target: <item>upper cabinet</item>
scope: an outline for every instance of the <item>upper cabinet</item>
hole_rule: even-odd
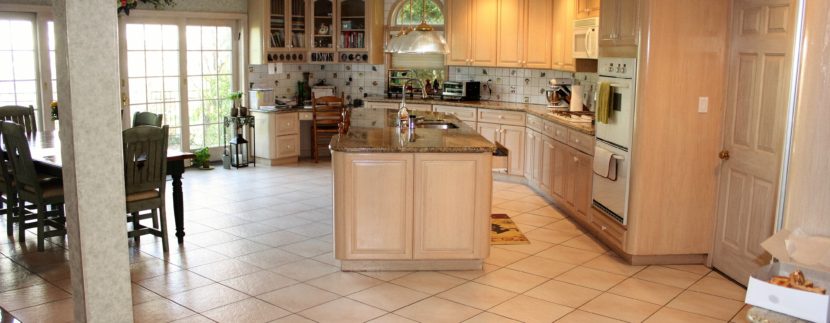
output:
[[[553,5],[550,0],[498,0],[498,15],[497,66],[506,67],[551,68],[552,29],[554,22],[552,21]]]
[[[576,70],[575,60],[573,56],[573,44],[574,16],[573,14],[576,0],[553,0],[553,24],[552,37],[553,41],[552,50],[552,68],[557,70],[572,71]]]
[[[639,34],[638,11],[638,0],[601,0],[601,7],[599,35],[600,56],[623,57],[635,57],[638,43]]]
[[[446,31],[450,53],[446,57],[447,65],[496,66],[497,48],[495,39],[498,31],[498,25],[492,21],[497,17],[498,7],[498,0],[446,0]]]
[[[383,0],[249,0],[250,64],[262,64],[270,62],[343,62],[383,64]]]
[[[576,9],[575,13],[576,19],[581,19],[599,16],[601,7],[600,0],[576,0]]]

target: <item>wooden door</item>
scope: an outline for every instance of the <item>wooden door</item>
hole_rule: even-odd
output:
[[[582,19],[586,18],[595,17],[600,14],[600,0],[577,0],[577,6],[575,11],[575,15],[577,19]]]
[[[555,157],[555,141],[551,138],[543,135],[542,140],[541,158],[542,162],[541,166],[540,187],[548,196],[555,196],[553,187],[554,183],[554,171],[560,166]]]
[[[473,7],[473,0],[448,0],[446,4],[447,15],[446,24],[446,30],[447,40],[450,52],[446,57],[447,65],[468,65],[470,57],[471,43],[471,11]]]
[[[575,169],[578,162],[578,152],[574,149],[561,143],[565,158],[564,163],[564,192],[562,201],[569,209],[574,210],[575,208],[574,200],[576,181],[576,174]]]
[[[542,164],[543,160],[542,156],[543,150],[543,140],[544,136],[540,133],[535,131],[534,130],[535,140],[533,144],[534,153],[534,157],[531,164],[532,166],[532,177],[534,182],[539,183],[542,181]],[[528,169],[525,170],[528,171]]]
[[[497,43],[497,66],[502,67],[522,67],[524,59],[525,34],[525,28],[523,28],[525,8],[525,0],[498,0],[497,27],[498,32],[496,41]]]
[[[552,35],[552,56],[551,60],[553,69],[562,69],[564,62],[564,57],[565,43],[570,42],[573,35],[567,35],[564,24],[566,16],[571,15],[571,12],[566,11],[566,2],[571,1],[572,0],[553,0]]]
[[[414,236],[413,259],[482,259],[489,250],[489,223],[491,196],[489,154],[415,154],[415,179]]]
[[[568,163],[569,152],[567,146],[556,141],[552,141],[550,144],[552,145],[551,176],[551,191],[552,195],[558,198],[562,201],[566,200],[567,178],[567,174],[569,170]]]
[[[496,124],[488,123],[478,123],[477,128],[478,133],[486,139],[493,143],[500,142],[501,144],[500,133],[500,125]]]
[[[573,162],[571,172],[574,176],[573,201],[574,214],[583,219],[587,224],[589,219],[589,212],[591,205],[592,171],[593,161],[592,156],[573,150]]]
[[[618,0],[618,5],[617,30],[615,33],[615,44],[618,46],[636,46],[638,43],[639,33],[638,4],[639,0]]]
[[[532,129],[526,127],[525,146],[525,177],[533,186],[538,185],[538,182],[534,179],[539,176],[535,172],[534,166],[534,162],[541,153],[535,149],[535,144],[539,139]]]
[[[509,151],[508,161],[509,160],[508,174],[521,176],[524,172],[524,149],[525,127],[521,126],[517,126],[501,125],[501,139],[500,143],[506,147]]]
[[[572,12],[575,5],[575,0],[563,0],[563,10],[566,14],[562,18],[563,22],[562,23],[564,29],[562,63],[560,67],[561,70],[572,71],[576,71],[576,63],[573,55],[574,47],[573,39],[574,27],[574,16],[566,13]]]
[[[732,21],[731,48],[729,55],[729,81],[725,116],[723,149],[729,153],[729,158],[723,161],[720,174],[718,213],[713,263],[715,267],[739,282],[747,283],[749,274],[758,267],[769,262],[770,257],[759,244],[773,233],[786,114],[792,41],[792,32],[795,9],[788,0],[747,0],[734,2]]]
[[[599,46],[614,46],[615,37],[614,36],[618,25],[618,21],[619,9],[618,11],[619,0],[601,0],[600,25],[598,34]]]
[[[471,23],[472,50],[470,54],[471,65],[482,66],[496,66],[497,58],[497,43],[496,39],[498,32],[497,16],[498,8],[498,0],[474,0],[472,8]]]
[[[522,34],[524,42],[524,66],[528,68],[551,68],[551,62],[552,46],[553,40],[552,35],[554,22],[553,19],[553,1],[549,0],[527,0],[527,5],[525,9],[525,13],[526,20],[524,33]]]

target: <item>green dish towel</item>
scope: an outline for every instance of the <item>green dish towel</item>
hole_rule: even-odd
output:
[[[611,107],[611,88],[610,83],[606,82],[601,82],[600,85],[599,94],[597,102],[596,117],[596,121],[605,124],[607,124],[612,115],[613,111]]]

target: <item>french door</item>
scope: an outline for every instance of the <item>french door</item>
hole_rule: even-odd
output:
[[[171,148],[189,151],[206,147],[211,148],[211,154],[217,156],[221,153],[218,148],[223,145],[222,130],[222,116],[227,114],[231,106],[228,95],[239,88],[238,40],[234,37],[237,33],[234,21],[179,19],[128,19],[121,21],[122,109],[124,127],[131,125],[133,115],[137,112],[146,111],[163,114],[163,123],[170,127],[169,144]]]
[[[9,105],[33,106],[38,120],[40,120],[41,110],[39,102],[39,82],[37,54],[37,40],[35,32],[35,14],[21,13],[1,12],[0,17],[0,106]]]

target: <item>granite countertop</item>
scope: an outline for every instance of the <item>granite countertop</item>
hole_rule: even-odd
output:
[[[451,106],[468,107],[480,108],[498,110],[519,111],[529,113],[545,120],[551,121],[586,134],[595,135],[595,126],[591,123],[580,123],[569,121],[568,118],[562,116],[549,114],[545,105],[492,101],[452,101],[432,99],[407,98],[405,102],[416,104],[427,104]],[[367,102],[379,102],[398,103],[402,100],[398,98],[376,97],[370,97],[363,100]]]
[[[454,124],[459,127],[452,129],[435,129],[431,128],[401,129],[396,126],[397,120],[397,111],[389,109],[360,108],[353,110],[351,117],[351,124],[347,133],[333,137],[329,147],[333,151],[363,153],[471,153],[494,152],[496,149],[495,145],[477,133],[476,130],[466,125],[454,116],[437,112],[415,111],[411,113],[425,120],[440,120]]]

